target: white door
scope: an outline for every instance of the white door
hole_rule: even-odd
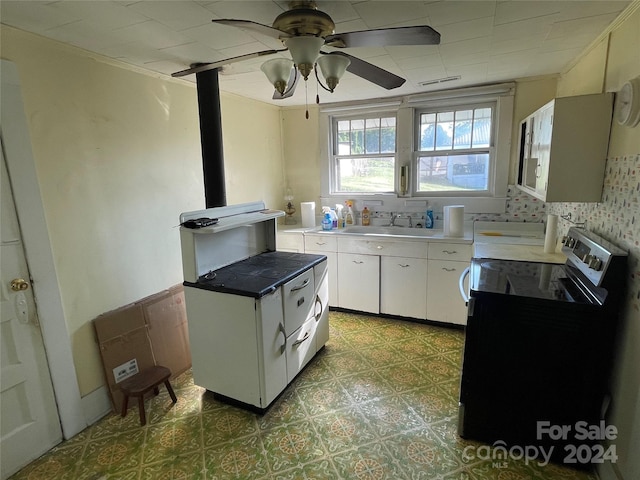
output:
[[[62,440],[61,429],[33,295],[16,213],[4,156],[4,147],[0,142],[2,159],[0,193],[1,197],[0,304],[0,404],[1,408],[0,431],[0,478],[4,479],[57,444]]]

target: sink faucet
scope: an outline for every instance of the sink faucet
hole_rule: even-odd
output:
[[[391,213],[391,218],[389,226],[395,226],[395,221],[398,217],[399,215],[392,212]]]
[[[409,228],[412,228],[413,226],[412,222],[412,218],[409,214],[408,218],[409,222],[408,224]]]

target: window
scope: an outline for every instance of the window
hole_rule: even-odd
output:
[[[393,192],[395,187],[396,155],[396,116],[384,116],[340,118],[332,118],[333,140],[333,193],[384,193]]]
[[[437,194],[473,192],[475,194],[489,191],[491,178],[490,174],[493,154],[493,117],[495,108],[495,104],[486,104],[434,110],[418,110],[415,123],[416,131],[415,194]]]

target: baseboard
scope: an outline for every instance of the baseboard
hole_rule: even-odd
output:
[[[82,407],[85,419],[88,425],[91,425],[95,423],[106,415],[112,412],[112,407],[107,386],[105,385],[82,397],[81,401],[82,403]]]

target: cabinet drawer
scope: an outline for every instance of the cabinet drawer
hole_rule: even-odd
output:
[[[337,252],[337,240],[335,236],[328,234],[323,235],[305,235],[304,238],[305,251],[328,252]]]
[[[286,251],[298,253],[304,253],[304,241],[302,233],[294,233],[278,232],[276,237],[277,243],[277,251]]]
[[[363,254],[368,255],[395,256],[418,258],[427,258],[427,242],[417,241],[379,240],[375,240],[362,238],[338,238],[338,252],[343,253]]]
[[[287,337],[286,353],[287,373],[288,384],[290,383],[306,364],[312,359],[316,352],[316,321],[313,317],[307,320],[295,333]]]
[[[309,269],[290,281],[283,285],[283,297],[284,313],[285,331],[287,336],[290,335],[302,325],[312,313],[315,301],[314,269]]]
[[[429,244],[428,258],[431,260],[444,260],[469,261],[472,257],[472,245],[468,244],[442,243],[434,243]]]

